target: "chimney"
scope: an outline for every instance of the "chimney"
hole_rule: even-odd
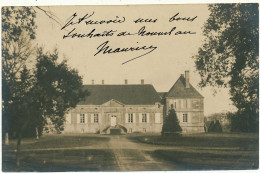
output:
[[[185,71],[185,88],[190,88],[189,77],[189,71]]]
[[[141,79],[141,83],[143,86],[144,83],[144,79]]]
[[[102,80],[102,85],[104,85],[104,80]]]
[[[125,80],[125,85],[129,84],[128,83],[128,80],[126,78]]]
[[[94,85],[94,80],[92,80],[92,85]]]

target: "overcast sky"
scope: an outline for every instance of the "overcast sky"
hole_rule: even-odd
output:
[[[195,70],[195,65],[192,57],[197,51],[203,40],[202,29],[203,23],[207,20],[209,13],[206,5],[151,5],[143,6],[85,6],[41,7],[44,9],[49,10],[56,15],[59,21],[64,25],[75,12],[80,18],[85,15],[95,13],[90,18],[86,19],[96,21],[114,19],[125,19],[125,22],[118,24],[109,24],[87,25],[83,22],[77,25],[69,26],[65,29],[61,31],[61,26],[51,20],[42,12],[37,12],[37,42],[39,46],[43,46],[47,50],[52,50],[56,47],[59,50],[61,57],[66,56],[71,67],[76,68],[83,77],[84,84],[90,84],[92,79],[97,84],[101,84],[102,79],[107,84],[123,84],[126,78],[129,84],[139,84],[141,79],[144,79],[145,83],[152,84],[158,92],[168,91],[176,81],[180,75],[186,70],[190,70],[190,82],[205,98],[205,116],[217,112],[234,110],[229,95],[228,89],[219,89],[217,94],[213,96],[212,88],[209,87],[201,89],[197,86],[200,79]],[[159,31],[168,32],[175,26],[177,30],[197,32],[194,34],[163,36],[126,36],[116,37],[116,36],[97,38],[69,38],[63,39],[63,35],[65,35],[74,28],[77,33],[88,33],[95,28],[95,33],[102,33],[103,31],[116,30],[116,34],[122,31],[127,31],[131,33],[137,33],[143,25],[147,31]],[[123,62],[148,52],[150,50],[143,50],[131,52],[125,52],[113,54],[103,54],[93,55],[98,52],[97,47],[106,41],[109,41],[109,46],[114,49],[120,47],[120,48],[150,46],[156,46],[157,49],[148,54],[128,63],[122,65]],[[177,21],[169,22],[169,19],[179,12],[178,17],[188,17],[192,18],[197,17],[193,22],[183,21]],[[157,19],[156,23],[134,23],[133,21],[139,18]]]

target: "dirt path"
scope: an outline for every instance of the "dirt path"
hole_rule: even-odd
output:
[[[129,140],[124,136],[111,136],[108,146],[113,152],[114,153],[116,162],[120,170],[118,171],[157,171],[170,170],[174,167],[176,167],[176,169],[181,169],[179,165],[167,165],[166,163],[153,159],[146,151],[148,150],[143,150],[143,146],[137,143],[132,142]]]

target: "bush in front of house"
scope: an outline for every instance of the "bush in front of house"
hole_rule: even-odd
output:
[[[180,136],[182,131],[182,129],[179,124],[179,121],[177,117],[176,113],[174,109],[170,109],[172,110],[169,110],[168,116],[166,117],[162,128],[162,133],[161,131],[162,136]]]
[[[222,127],[219,121],[219,120],[214,121],[216,122],[212,121],[211,122],[211,123],[208,129],[208,132],[222,132]]]

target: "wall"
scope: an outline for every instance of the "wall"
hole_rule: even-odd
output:
[[[161,132],[163,121],[163,106],[161,105],[159,109],[157,105],[119,105],[113,103],[109,105],[79,105],[74,109],[70,111],[67,115],[67,121],[65,125],[64,133],[102,133],[111,126],[111,116],[116,116],[116,123],[126,128],[127,128],[128,133],[135,132]],[[149,114],[149,121],[143,124],[140,120],[139,114],[143,113]],[[85,114],[85,123],[80,123],[78,119],[78,114]],[[99,114],[99,123],[94,123],[92,118],[93,114]],[[128,123],[128,113],[132,113],[134,117],[133,118],[134,122]],[[155,123],[155,114],[160,112],[160,119],[159,123]]]
[[[182,128],[182,132],[185,133],[197,133],[204,132],[204,107],[203,98],[187,98],[183,99],[171,97],[172,98],[166,98],[166,110],[167,114],[168,112],[171,108],[175,109],[177,116],[179,120],[180,125]],[[183,122],[183,114],[187,114],[188,118],[187,117],[187,122]]]

